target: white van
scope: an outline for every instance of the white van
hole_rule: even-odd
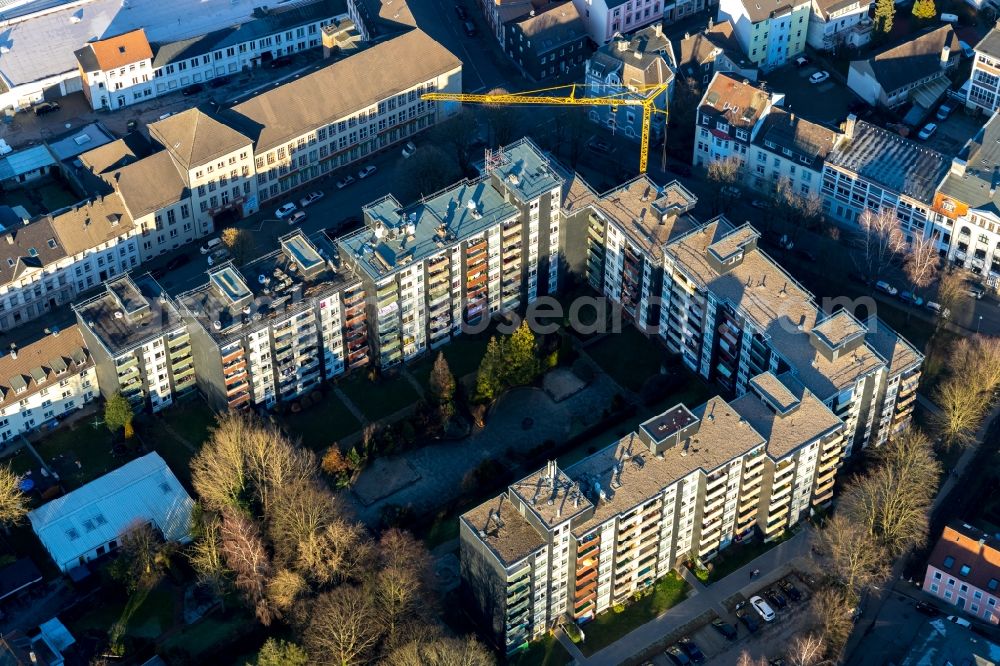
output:
[[[206,255],[219,248],[222,246],[222,240],[218,237],[210,239],[200,246],[200,250],[201,254]]]
[[[940,21],[948,23],[953,24],[958,22],[958,16],[954,14],[948,13],[941,13],[940,16]]]

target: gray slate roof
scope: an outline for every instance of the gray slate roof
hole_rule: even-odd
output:
[[[845,138],[828,156],[826,162],[852,172],[885,188],[928,204],[932,203],[935,189],[948,169],[950,162],[943,154],[891,132],[863,121],[856,121],[853,137]]]
[[[966,145],[960,153],[958,157],[966,162],[964,176],[949,172],[939,187],[940,193],[977,209],[990,211],[1000,216],[1000,150],[1000,117],[994,115]]]
[[[884,51],[867,60],[851,62],[851,67],[856,69],[868,67],[885,92],[891,92],[925,78],[940,70],[940,60],[942,49],[946,44],[950,49],[950,59],[958,58],[961,53],[959,38],[948,24],[939,28]]]
[[[994,27],[985,35],[975,47],[975,51],[994,57],[1000,57],[1000,29]]]

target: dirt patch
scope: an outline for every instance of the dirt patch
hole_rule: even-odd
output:
[[[369,506],[375,502],[390,496],[400,490],[420,480],[421,476],[405,458],[394,458],[392,459],[378,459],[365,471],[352,490],[355,495],[364,506]]]
[[[543,379],[543,387],[546,393],[551,397],[554,402],[560,402],[576,394],[585,388],[586,384],[570,370],[565,368],[557,368],[547,373]]]

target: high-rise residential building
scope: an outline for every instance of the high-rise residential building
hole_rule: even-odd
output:
[[[167,294],[153,278],[147,275],[135,280],[127,274],[105,283],[105,290],[93,298],[73,305],[83,337],[96,365],[101,394],[108,397],[120,391],[136,409],[148,408],[157,412],[196,391],[196,380],[190,338],[185,322]]]
[[[22,347],[12,347],[0,357],[0,443],[40,428],[90,403],[98,394],[98,383],[93,361],[85,345],[79,327],[74,325],[64,330],[54,330]]]
[[[535,145],[526,138],[487,157],[484,175],[475,180],[466,180],[404,208],[391,194],[364,207],[365,228],[338,240],[342,257],[362,278],[369,305],[369,319],[373,328],[373,353],[380,367],[389,367],[443,344],[462,331],[463,323],[476,324],[501,311],[517,309],[558,288],[561,189],[562,179]]]
[[[843,444],[844,423],[792,376],[764,373],[751,380],[748,393],[733,402],[717,397],[691,410],[681,403],[641,424],[635,432],[562,471],[555,462],[509,486],[503,494],[465,513],[460,519],[461,572],[469,596],[499,644],[511,653],[563,621],[584,622],[657,581],[686,559],[709,560],[734,541],[750,536],[756,530],[770,540],[829,500]]]
[[[923,356],[883,322],[873,317],[864,324],[843,308],[830,314],[815,303],[813,296],[757,247],[758,233],[748,224],[735,228],[723,218],[716,218],[666,245],[664,252],[664,281],[660,320],[660,336],[691,370],[723,386],[726,391],[739,396],[747,392],[750,378],[764,372],[790,374],[844,421],[845,455],[883,441],[892,431],[905,426],[913,409],[912,401]]]
[[[721,0],[718,9],[718,21],[731,21],[737,39],[742,47],[744,54],[763,71],[769,71],[790,62],[803,52],[806,45],[811,9],[810,0],[779,0],[767,3],[756,0]]]
[[[298,230],[279,238],[279,249],[238,268],[231,261],[209,269],[207,284],[178,296],[177,302],[188,320],[201,391],[216,408],[237,408],[251,405],[271,408],[279,401],[294,399],[316,388],[322,382],[369,363],[364,295],[360,279],[338,261],[336,248],[321,234],[311,240]]]

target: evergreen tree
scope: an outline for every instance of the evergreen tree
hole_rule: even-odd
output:
[[[131,405],[120,391],[109,398],[105,404],[104,417],[106,426],[114,433],[123,428],[127,437],[131,436],[132,432],[132,422],[134,415]]]
[[[504,387],[504,379],[503,375],[504,365],[504,343],[493,336],[489,341],[477,373],[476,392],[479,399],[489,401],[494,399]]]
[[[307,666],[310,662],[308,656],[304,650],[296,644],[279,639],[269,638],[262,647],[257,657],[256,666]]]
[[[537,346],[534,334],[525,319],[511,337],[507,349],[505,368],[509,385],[514,386],[530,384],[538,376],[540,369]]]
[[[429,384],[429,389],[432,396],[438,404],[442,404],[451,403],[454,397],[456,385],[455,379],[451,371],[443,352],[439,352],[435,360],[430,377]]]
[[[876,5],[874,19],[876,29],[883,33],[888,33],[892,31],[895,11],[895,5],[894,0],[877,0]]]
[[[913,6],[912,11],[913,16],[919,19],[932,19],[937,16],[937,12],[934,0],[916,0]]]

